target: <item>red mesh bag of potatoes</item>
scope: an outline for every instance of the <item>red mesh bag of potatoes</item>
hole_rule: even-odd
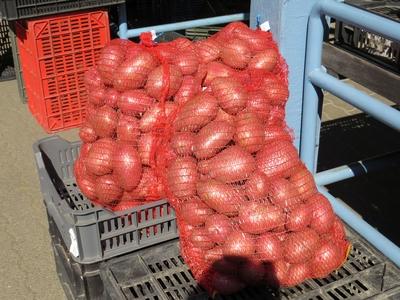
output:
[[[313,177],[300,160],[285,122],[285,106],[288,96],[287,67],[270,33],[259,30],[252,30],[242,23],[232,23],[210,38],[192,43],[184,39],[178,43],[181,55],[172,57],[167,46],[163,52],[165,59],[173,66],[179,67],[183,76],[181,86],[169,100],[175,102],[174,111],[168,114],[165,105],[163,134],[157,141],[155,172],[164,184],[167,197],[176,211],[179,229],[182,255],[198,282],[211,294],[232,294],[247,286],[254,285],[265,285],[287,287],[296,285],[307,279],[324,277],[337,268],[345,261],[349,247],[342,222],[336,217],[328,200],[318,192]],[[170,88],[175,87],[175,83],[170,82]]]
[[[165,198],[165,187],[155,170],[156,161],[155,150],[160,142],[164,129],[166,117],[178,108],[174,101],[174,96],[182,102],[185,98],[190,97],[197,91],[193,91],[194,74],[199,66],[194,52],[186,46],[194,47],[189,40],[179,39],[173,42],[156,45],[145,34],[142,42],[138,44],[127,40],[115,39],[103,48],[96,65],[85,74],[85,82],[89,97],[86,124],[81,127],[79,134],[83,143],[79,157],[75,165],[75,175],[77,184],[84,195],[94,203],[112,210],[122,210],[142,204],[146,202]],[[182,53],[182,60],[176,60],[178,51]]]

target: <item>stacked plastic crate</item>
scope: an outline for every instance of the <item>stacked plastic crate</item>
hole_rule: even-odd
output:
[[[75,183],[73,172],[73,164],[79,152],[80,142],[71,143],[55,136],[37,142],[34,146],[34,150],[44,202],[49,216],[49,227],[58,275],[63,288],[69,299],[193,299],[209,299],[204,290],[197,284],[179,252],[178,234],[174,214],[166,200],[162,200],[124,211],[110,212],[92,205],[80,192]],[[398,299],[400,291],[400,271],[396,266],[353,231],[349,230],[348,236],[353,245],[348,261],[339,269],[323,279],[310,279],[296,287],[274,290],[266,287],[254,289],[246,289],[238,295],[219,297],[215,299],[310,299],[314,300],[371,299]]]
[[[295,287],[275,289],[264,286],[253,288],[248,288],[234,295],[226,296],[218,295],[212,299],[219,300],[249,299],[254,300],[276,299],[287,300],[340,300],[351,299],[355,300],[370,299],[382,300],[393,299],[399,299],[400,291],[398,284],[400,277],[399,269],[389,262],[386,257],[379,253],[362,238],[352,230],[348,230],[347,235],[353,245],[347,261],[341,268],[333,272],[327,277],[323,279],[310,279]],[[193,278],[192,274],[184,262],[179,251],[179,243],[175,240],[119,258],[101,264],[100,273],[104,286],[104,299],[135,299],[139,300],[152,299],[211,299]]]
[[[165,199],[123,211],[111,212],[95,206],[81,194],[76,185],[73,170],[73,164],[79,152],[80,142],[71,143],[55,136],[37,142],[33,147],[44,201],[49,217],[49,224],[58,274],[66,295],[72,295],[71,299],[97,299],[102,292],[103,286],[99,273],[100,263],[116,256],[128,253],[146,247],[158,244],[178,237],[174,211],[170,207]]]
[[[1,1],[0,6],[0,14],[11,23],[11,28],[15,29],[16,42],[14,46],[14,63],[21,68],[22,78],[19,82],[20,93],[22,98],[27,98],[30,110],[41,126],[49,133],[79,126],[85,120],[85,107],[87,99],[83,83],[83,74],[89,67],[93,65],[100,50],[110,40],[108,13],[106,7],[110,5],[124,3],[126,0],[106,0],[88,1],[76,0],[72,1],[32,0],[16,0],[12,1]],[[81,9],[92,9],[83,11]]]
[[[107,10],[79,13],[74,13],[31,20],[22,20],[16,21],[16,32],[18,48],[20,52],[21,65],[30,111],[44,129],[48,132],[53,132],[78,126],[84,121],[87,98],[83,81],[83,74],[89,67],[93,66],[101,48],[109,41],[109,28]]]

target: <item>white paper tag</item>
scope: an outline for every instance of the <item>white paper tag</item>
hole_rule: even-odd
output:
[[[155,30],[151,30],[150,32],[152,36],[152,40],[154,41],[157,37],[156,31]]]
[[[264,22],[259,26],[262,31],[270,31],[270,26],[269,21],[266,21]]]
[[[78,257],[79,255],[79,251],[77,243],[76,235],[74,230],[72,229],[74,228],[70,228],[69,231],[70,238],[71,240],[71,244],[69,250],[69,251],[74,257]]]

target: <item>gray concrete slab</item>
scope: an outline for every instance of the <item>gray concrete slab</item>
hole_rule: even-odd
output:
[[[334,120],[345,117],[351,116],[362,113],[361,111],[349,104],[343,101],[339,98],[329,93],[324,92],[324,100],[322,114],[322,120],[323,122],[327,121]],[[355,82],[345,78],[344,82],[358,89],[371,96],[376,98],[386,104],[390,105],[394,105],[395,103],[375,93],[363,86]]]
[[[0,257],[0,299],[65,299],[64,294],[56,274],[53,255],[50,246],[47,221],[40,191],[39,184],[32,152],[32,145],[36,140],[48,136],[36,122],[29,112],[28,107],[20,102],[15,79],[14,81],[0,82],[0,110],[1,114],[0,121],[0,181],[1,185],[0,202],[0,242],[2,246]],[[70,130],[59,134],[69,140],[78,140],[77,130]]]

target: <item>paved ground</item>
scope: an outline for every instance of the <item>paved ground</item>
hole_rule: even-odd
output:
[[[35,123],[28,110],[27,106],[20,103],[15,80],[0,83],[0,139],[1,150],[0,161],[0,181],[1,185],[0,206],[0,243],[2,247],[0,257],[0,299],[64,299],[64,294],[56,275],[53,257],[50,246],[47,223],[47,219],[40,192],[31,146],[37,140],[48,135]],[[72,130],[59,135],[71,140],[77,140],[77,130]]]
[[[338,98],[328,93],[324,93],[324,104],[322,114],[322,121],[328,121],[350,116],[355,115],[361,113],[361,111],[354,107],[342,101]],[[390,105],[394,104],[393,102],[367,89],[361,85],[354,82],[346,79],[344,81],[367,93],[368,94],[379,99],[383,102]]]
[[[56,275],[53,257],[51,250],[45,211],[42,201],[31,146],[37,140],[47,135],[35,122],[28,111],[27,106],[20,103],[16,85],[16,81],[0,82],[0,111],[2,112],[0,120],[0,143],[2,152],[0,156],[0,181],[1,185],[0,208],[0,225],[2,229],[0,233],[0,242],[2,246],[0,258],[0,299],[63,299],[64,295]],[[358,111],[327,94],[323,117],[324,121],[340,118],[358,113]],[[73,130],[59,134],[69,140],[77,140],[77,130]]]

